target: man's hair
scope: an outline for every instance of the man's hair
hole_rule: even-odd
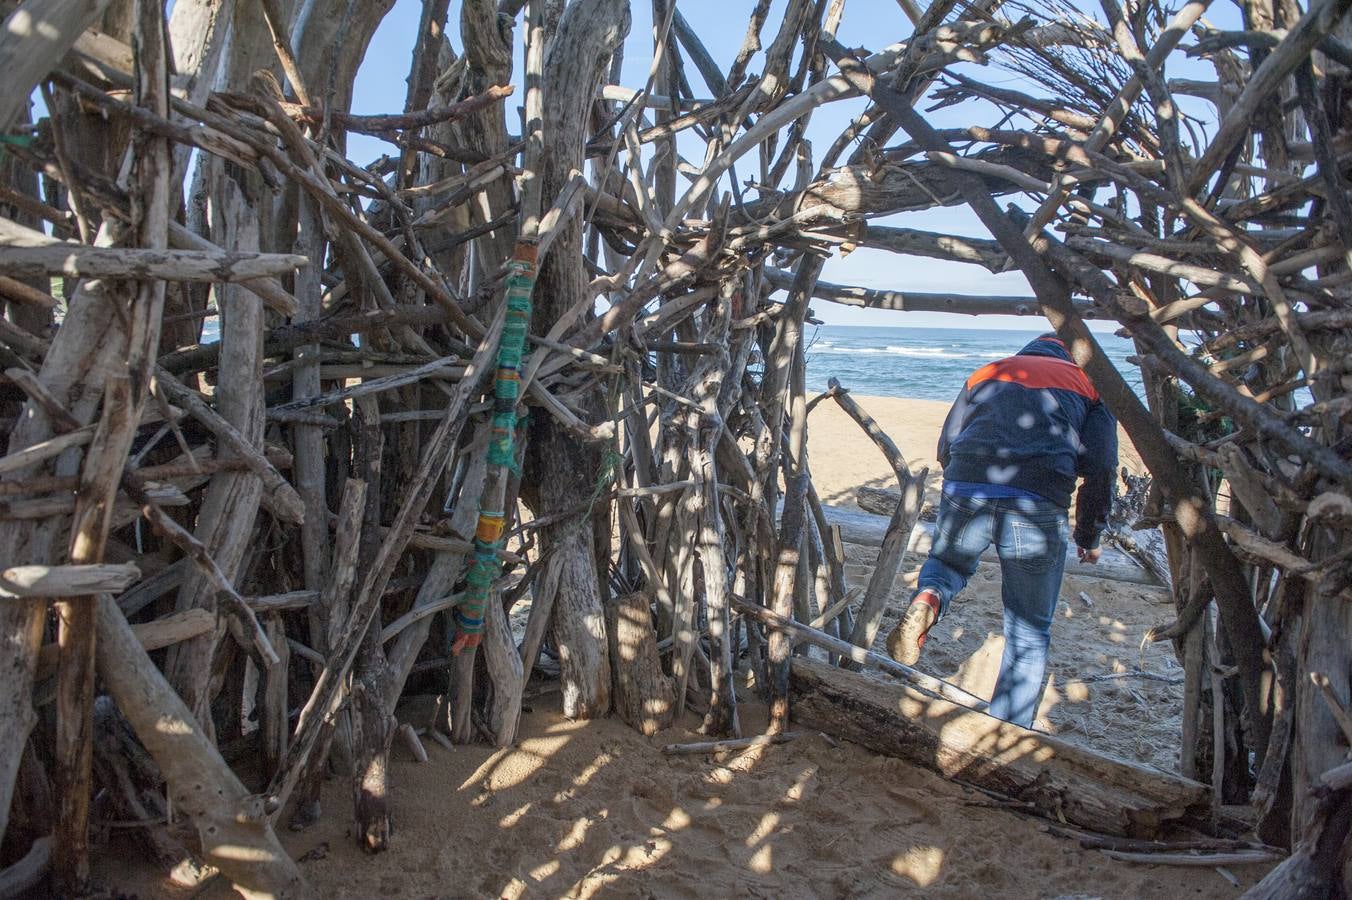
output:
[[[1047,332],[1049,333],[1044,333],[1038,336],[1037,340],[1046,340],[1050,339],[1055,340],[1060,340],[1059,336],[1054,332]]]

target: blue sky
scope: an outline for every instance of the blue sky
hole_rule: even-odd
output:
[[[903,291],[1031,295],[1031,291],[1020,273],[991,274],[978,267],[860,248],[845,258],[832,258],[822,278],[835,282]],[[354,112],[393,112],[402,110],[408,68],[422,4],[420,0],[398,0],[373,39],[355,86]],[[902,313],[852,308],[818,301],[813,305],[817,316],[830,324],[851,325],[1040,329],[1046,322],[1040,318],[959,316],[939,313]],[[680,0],[679,9],[700,35],[711,55],[726,72],[741,44],[754,0]],[[877,50],[910,35],[911,27],[895,0],[850,0],[838,35],[843,45]],[[632,25],[625,49],[624,86],[640,89],[645,83],[652,56],[651,5],[637,1],[631,5]],[[965,206],[892,216],[878,222],[984,238],[990,236]],[[819,156],[865,104],[861,98],[827,105],[815,112],[807,134]],[[938,127],[964,127],[971,124],[996,125],[999,117],[991,106],[967,105],[935,112],[930,120]],[[980,69],[981,80],[1038,93],[1015,74],[992,65]],[[348,151],[361,163],[389,151],[389,147],[372,139],[352,136]],[[1170,76],[1204,77],[1210,67],[1182,60],[1171,64]],[[786,0],[776,0],[761,38],[768,45]],[[520,80],[521,27],[517,27],[517,93],[509,100],[511,121],[521,100]],[[447,30],[458,53],[459,2],[453,2]],[[1210,122],[1214,114],[1203,104],[1185,104],[1187,111]],[[693,65],[687,69],[695,93],[709,96]],[[1093,323],[1097,330],[1114,330],[1113,323]],[[758,73],[761,56],[753,59],[748,71]],[[1219,14],[1232,21],[1233,9]],[[688,142],[680,148],[688,155],[692,148]],[[739,170],[746,179],[747,166]]]

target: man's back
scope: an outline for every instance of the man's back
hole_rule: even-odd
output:
[[[947,482],[990,485],[1033,494],[1068,509],[1077,478],[1085,478],[1077,507],[1076,543],[1092,548],[1106,520],[1117,463],[1116,423],[1084,372],[1072,362],[1063,343],[1054,337],[1042,336],[1028,345],[1017,355],[988,364],[971,375],[947,417],[937,453]]]

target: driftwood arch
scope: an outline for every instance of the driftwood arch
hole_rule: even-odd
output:
[[[712,738],[738,737],[734,669],[756,669],[782,734],[797,702],[820,718],[850,702],[851,676],[793,656],[795,642],[816,643],[849,666],[877,664],[906,681],[906,704],[947,704],[960,737],[940,743],[904,715],[891,735],[849,734],[1064,813],[1055,785],[1112,784],[1070,811],[1074,823],[1129,834],[1193,812],[1207,781],[1217,802],[1252,804],[1261,840],[1292,849],[1254,896],[1351,894],[1352,446],[1349,442],[1352,208],[1347,189],[1351,49],[1346,0],[1244,0],[1242,31],[1211,28],[1204,3],[1103,2],[1097,20],[1056,3],[900,3],[910,23],[891,45],[847,49],[835,38],[847,4],[790,0],[776,20],[760,2],[734,59],[715,60],[672,0],[655,0],[648,83],[617,83],[631,14],[627,0],[462,0],[425,0],[402,113],[352,115],[352,80],[390,0],[176,0],[169,17],[158,0],[9,0],[3,11],[0,216],[0,414],[8,444],[0,468],[0,830],[17,862],[2,878],[20,888],[51,864],[63,892],[87,887],[89,799],[97,782],[136,820],[154,820],[167,800],[197,828],[196,856],[247,892],[297,896],[308,889],[272,833],[277,819],[319,816],[317,783],[330,761],[352,773],[360,841],[373,851],[390,841],[386,795],[394,706],[414,671],[446,673],[450,709],[438,740],[513,742],[523,688],[547,639],[559,655],[566,713],[585,718],[614,710],[648,733],[696,701]],[[982,741],[994,727],[963,691],[867,653],[917,514],[923,484],[878,431],[902,493],[884,499],[879,586],[858,599],[844,590],[839,531],[812,488],[806,420],[803,334],[813,299],[886,309],[1045,315],[1069,344],[1139,449],[1154,479],[1150,496],[1118,528],[1121,545],[1138,553],[1158,525],[1168,554],[1147,563],[1173,586],[1179,617],[1151,634],[1174,642],[1188,674],[1180,780],[1074,752],[1047,771],[1003,764]],[[982,296],[865,289],[820,280],[826,258],[857,246],[1025,275],[1028,295]],[[1147,400],[1132,392],[1083,324],[1087,316],[1116,320],[1136,344]],[[990,237],[963,237],[878,222],[892,214],[965,204]],[[499,352],[511,272],[532,298],[526,361]],[[247,789],[223,758],[256,708],[264,787]],[[805,124],[816,108],[867,97],[846,132],[813,148]],[[936,130],[922,110],[933,103],[968,106],[984,124]],[[388,141],[389,154],[364,167],[345,154],[354,132]],[[534,600],[523,641],[512,636],[505,613],[530,589]],[[974,63],[1018,72],[1026,91],[983,83]],[[185,850],[154,825],[145,836],[167,860]],[[1186,57],[1211,65],[1213,80],[1174,77]],[[1182,116],[1181,95],[1212,104],[1209,122]],[[838,388],[829,394],[874,434],[869,416]],[[29,124],[34,90],[48,114]],[[201,343],[212,316],[221,340]]]

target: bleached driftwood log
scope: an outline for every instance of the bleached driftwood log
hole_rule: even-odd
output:
[[[133,564],[104,564],[48,566],[35,565],[11,567],[0,573],[0,598],[82,596],[103,593],[118,594],[140,579],[140,570]]]
[[[615,709],[620,718],[644,735],[653,735],[670,726],[674,720],[675,700],[671,679],[662,671],[651,621],[650,599],[641,592],[615,598],[607,604],[607,631],[613,668]]]
[[[196,720],[142,648],[120,610],[109,597],[98,599],[98,668],[102,681],[167,779],[171,803],[196,826],[206,860],[217,867],[245,896],[310,897],[308,885],[274,834],[262,798],[246,789],[197,725]]]
[[[1044,815],[1101,833],[1139,837],[1157,836],[1165,826],[1197,812],[1205,797],[1205,786],[1137,764],[1094,753],[1046,734],[1035,732],[918,692],[800,658],[794,662],[791,687],[796,719],[810,727],[938,772],[945,776],[1028,804]]]

